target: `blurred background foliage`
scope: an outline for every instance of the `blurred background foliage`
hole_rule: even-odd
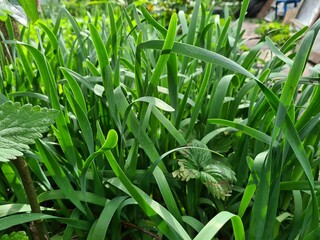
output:
[[[171,16],[173,12],[183,11],[190,14],[193,8],[195,1],[193,0],[139,0],[137,1],[129,0],[66,0],[39,0],[45,17],[49,17],[52,13],[56,12],[60,7],[64,5],[73,16],[83,16],[87,15],[87,12],[93,12],[97,10],[101,11],[105,10],[105,3],[114,3],[125,6],[133,3],[137,6],[141,5],[145,5],[149,11],[153,13],[154,17],[164,15]],[[203,2],[209,3],[212,7],[212,11],[216,13],[223,14],[226,8],[231,12],[230,16],[234,14],[241,8],[241,0],[208,0]]]

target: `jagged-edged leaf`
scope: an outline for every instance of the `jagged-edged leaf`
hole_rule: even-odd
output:
[[[217,151],[221,153],[225,153],[228,152],[231,147],[234,140],[234,137],[233,130],[225,131],[221,133],[214,137],[211,141],[215,143],[213,144],[211,149],[214,151]]]
[[[8,14],[9,15],[15,20],[21,24],[25,26],[27,26],[27,21],[28,19],[26,14],[23,8],[19,2],[18,0],[0,0],[0,15]]]
[[[211,152],[205,144],[197,140],[193,140],[190,145],[193,147],[192,148],[181,151],[184,158],[178,159],[179,169],[172,173],[174,177],[178,177],[183,181],[188,181],[191,179],[199,179],[207,188],[209,192],[213,194],[216,198],[225,200],[225,197],[229,196],[232,190],[232,185],[236,180],[235,174],[233,170],[229,167],[221,162],[217,161],[212,158]]]
[[[32,105],[28,104],[21,106],[21,103],[5,102],[0,107],[0,162],[5,162],[10,160],[23,155],[23,152],[29,148],[28,144],[33,144],[35,139],[41,138],[43,132],[47,131],[49,126],[53,123],[58,113],[58,111],[52,109],[42,108],[38,106],[33,107]]]
[[[203,184],[208,188],[209,192],[219,199],[220,198],[224,200],[226,196],[230,196],[230,194],[232,191],[232,183],[236,181],[235,174],[233,170],[229,167],[221,163],[217,162],[216,163],[208,165],[204,167],[203,171],[200,172],[200,179]]]
[[[208,147],[203,143],[200,141],[196,140],[192,140],[190,146],[192,146],[192,148],[181,151],[183,154],[185,159],[195,168],[201,168],[201,166],[204,166],[208,164],[212,163],[212,156],[210,151],[208,151]]]

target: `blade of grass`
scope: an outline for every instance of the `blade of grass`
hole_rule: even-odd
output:
[[[71,89],[74,97],[77,103],[81,108],[84,113],[87,114],[87,110],[85,98],[78,83],[77,82],[73,77],[65,68],[61,68],[61,70],[64,76],[65,76]]]
[[[60,113],[56,119],[56,122],[59,133],[59,137],[58,138],[60,143],[63,150],[67,156],[68,161],[76,168],[77,158],[71,137],[67,127],[66,119],[65,119],[60,105],[57,91],[55,86],[56,86],[51,68],[45,57],[41,53],[40,51],[31,46],[27,44],[21,43],[32,55],[40,71],[41,78],[44,82],[46,91],[47,91],[52,107],[60,111]]]
[[[159,219],[155,218],[159,213],[154,207],[150,206],[150,202],[146,199],[130,181],[120,167],[110,150],[105,150],[105,154],[113,170],[121,182],[125,187],[125,188],[130,194],[138,203],[139,205],[150,218],[156,221],[160,230],[165,234],[169,234],[167,227],[169,226],[165,226],[159,223]],[[184,239],[190,239],[176,219],[170,215],[170,217],[166,216],[164,218],[161,213],[160,215],[171,227],[175,226],[173,229]],[[163,182],[159,177],[155,179],[157,179],[161,182]],[[115,137],[114,141],[117,141],[117,138]],[[159,173],[155,170],[155,174]],[[163,175],[161,171],[160,177]]]
[[[186,145],[187,143],[187,142],[183,136],[171,123],[158,109],[153,107],[152,110],[152,112],[155,116],[162,124],[175,139],[179,144],[180,145]]]
[[[214,92],[210,95],[212,96],[209,103],[208,112],[208,118],[218,118],[220,117],[223,106],[224,101],[227,96],[227,94],[229,87],[234,79],[238,80],[236,76],[234,75],[226,75],[219,81],[216,87]],[[213,130],[211,125],[207,125],[206,128],[205,133],[207,133]]]
[[[66,175],[59,165],[59,161],[58,158],[46,144],[39,140],[36,140],[36,145],[40,155],[43,162],[47,168],[50,174],[53,178],[55,182],[59,187],[60,189],[64,191],[66,195],[70,200],[82,213],[86,214],[86,212],[82,204],[78,198],[74,198],[74,190],[71,184]]]
[[[94,153],[94,142],[93,133],[89,120],[87,116],[81,107],[78,103],[78,101],[72,96],[67,87],[64,87],[64,91],[66,98],[70,105],[77,119],[80,126],[81,132],[82,135],[85,141],[90,154]]]
[[[118,196],[118,197],[112,199],[111,201],[107,202],[104,208],[99,217],[96,221],[91,228],[89,233],[88,235],[88,239],[94,239],[98,240],[101,239],[101,240],[105,239],[108,228],[114,214],[119,207],[122,203],[127,197],[122,196]]]
[[[206,92],[209,81],[212,68],[212,64],[208,64],[206,67],[205,74],[203,77],[199,91],[199,92],[195,101],[195,106],[191,116],[191,119],[187,130],[184,136],[185,139],[188,139],[193,129],[196,122],[202,106],[204,100],[206,96]]]
[[[268,135],[260,131],[245,125],[238,123],[233,122],[228,120],[220,119],[208,119],[208,123],[211,124],[223,125],[226,126],[238,129],[238,130],[242,131],[252,137],[256,139],[269,145],[271,142],[272,138]],[[279,145],[279,143],[276,144]]]
[[[170,54],[170,56],[167,63],[167,73],[169,96],[170,102],[172,107],[176,110],[173,114],[174,118],[174,122],[175,121],[178,113],[178,80],[179,82],[178,75],[178,59],[176,55],[177,54]]]
[[[279,50],[268,36],[266,36],[265,41],[266,39],[266,43],[271,51],[280,59],[284,62],[290,66],[292,66],[293,62],[293,60],[289,58],[285,55]]]
[[[193,12],[188,29],[186,39],[186,43],[189,45],[193,45],[194,43],[195,36],[197,35],[196,32],[197,23],[199,18],[198,18],[201,2],[200,0],[196,0],[194,7]],[[189,58],[185,57],[182,62],[181,71],[183,74],[186,72],[186,68],[189,60],[187,59]]]
[[[74,17],[70,14],[66,8],[62,7],[63,8],[60,8],[59,12],[56,18],[55,26],[54,27],[53,32],[55,36],[58,36],[58,32],[60,25],[62,17],[64,16],[68,19],[72,26],[72,28],[75,33],[77,37],[77,41],[79,42],[80,48],[79,46],[80,57],[80,61],[83,62],[86,60],[87,53],[86,52],[86,48],[84,43],[82,34],[79,26],[77,22]],[[79,70],[80,75],[82,72],[82,68],[80,68]]]
[[[89,222],[77,219],[61,218],[54,216],[46,214],[34,213],[24,213],[26,214],[21,214],[5,217],[0,219],[0,231],[4,230],[17,225],[21,225],[21,224],[35,221],[39,221],[48,219],[52,219],[63,222],[69,224],[71,224],[78,229],[89,230],[90,226]]]
[[[245,236],[243,224],[239,216],[238,216],[226,211],[225,211],[218,213],[214,218],[209,221],[194,239],[194,240],[211,239],[212,239],[225,223],[230,220],[232,221],[233,230],[235,239],[245,239]]]
[[[141,12],[147,21],[149,23],[160,32],[163,38],[165,38],[167,34],[167,29],[165,28],[155,20],[143,5],[141,5]]]
[[[141,206],[140,201],[137,201],[140,206],[143,207],[149,207],[157,214],[170,226],[171,226],[171,229],[175,231],[177,235],[172,235],[170,236],[175,236],[176,238],[185,240],[189,240],[191,239],[185,231],[178,222],[171,214],[168,210],[167,210],[160,204],[153,200],[146,194],[136,187],[135,186],[135,190],[142,198],[146,205],[142,205]],[[118,188],[127,193],[131,195],[131,191],[130,190],[126,188],[125,184],[121,182],[121,180],[117,178],[113,178],[108,180],[108,182]],[[167,231],[167,230],[162,234],[166,235]]]
[[[192,58],[195,58],[207,62],[211,63],[244,75],[248,77],[254,79],[258,79],[254,75],[235,62],[221,55],[211,51],[198,47],[186,44],[175,42],[172,48],[172,52]],[[151,40],[142,43],[138,45],[138,48],[145,49],[154,49],[161,50],[163,46],[164,40]]]
[[[158,60],[156,65],[152,76],[148,85],[147,91],[146,94],[150,96],[154,94],[154,92],[157,88],[158,83],[161,75],[165,66],[165,65],[169,59],[171,50],[173,45],[176,33],[177,19],[177,15],[173,14],[171,17],[168,30],[161,52],[161,54]]]
[[[236,32],[235,41],[233,47],[233,52],[234,56],[236,56],[238,48],[237,44],[239,43],[241,35],[240,36],[241,32],[242,26],[245,19],[245,17],[250,1],[251,0],[244,0],[241,5],[240,15],[238,21],[238,23]]]
[[[109,61],[109,57],[107,53],[106,49],[100,36],[97,29],[94,25],[90,24],[89,23],[89,28],[92,40],[96,50],[100,67],[100,71],[102,75],[103,82],[105,90],[105,95],[107,99],[108,105],[110,109],[110,111],[115,123],[119,126],[120,126],[120,121],[118,117],[115,104],[114,89],[113,79],[111,65],[110,67]]]

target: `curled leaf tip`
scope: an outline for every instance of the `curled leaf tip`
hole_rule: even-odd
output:
[[[118,140],[118,136],[117,132],[113,129],[112,129],[108,132],[107,137],[102,147],[101,146],[101,150],[108,150],[114,148],[117,144]]]

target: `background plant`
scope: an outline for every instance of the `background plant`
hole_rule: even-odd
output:
[[[273,42],[278,46],[282,46],[294,33],[294,32],[291,28],[290,30],[290,25],[285,25],[278,22],[269,22],[271,23],[264,22],[266,23],[261,23],[257,29],[254,31],[262,38],[263,38],[267,36],[270,37]]]

